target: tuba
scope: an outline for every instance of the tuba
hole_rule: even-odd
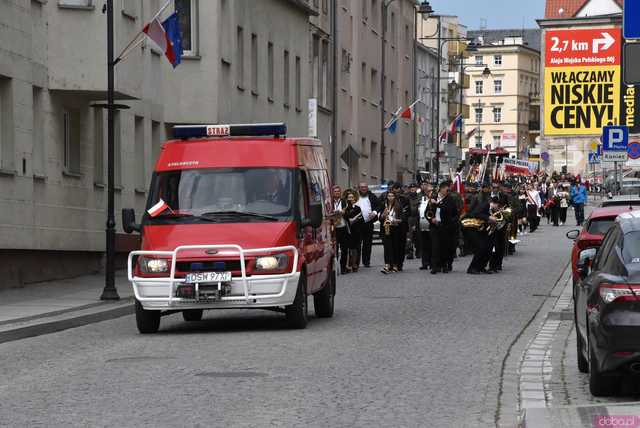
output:
[[[482,230],[486,226],[486,222],[480,219],[474,218],[466,218],[461,220],[461,224],[463,228],[468,229]]]

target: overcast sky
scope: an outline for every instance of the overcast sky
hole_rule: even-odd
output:
[[[545,0],[429,0],[435,13],[441,14],[458,15],[461,19],[461,23],[465,25],[471,30],[480,29],[481,19],[485,19],[487,28],[492,29],[523,28],[523,23],[525,28],[538,28],[535,20],[544,17]]]

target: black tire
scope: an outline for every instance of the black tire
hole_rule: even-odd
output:
[[[201,309],[192,309],[190,310],[186,310],[182,311],[182,313],[184,321],[190,322],[194,322],[201,321],[203,316],[203,310]]]
[[[317,317],[322,318],[331,318],[334,313],[334,303],[336,287],[336,274],[335,269],[333,265],[329,273],[329,277],[324,287],[314,295],[314,310]]]
[[[576,319],[575,327],[577,343],[576,347],[577,351],[577,362],[578,370],[582,373],[589,373],[589,361],[584,355],[584,348],[585,350],[584,344],[578,329],[577,321]]]
[[[292,304],[285,307],[286,320],[289,327],[293,329],[305,329],[308,323],[308,309],[306,287],[306,275],[304,271],[302,271],[298,284],[296,295]]]
[[[142,334],[152,334],[157,332],[159,328],[161,315],[160,311],[150,310],[145,310],[140,302],[136,300],[135,306],[136,316],[136,322],[138,330]]]
[[[616,378],[611,376],[606,376],[599,370],[594,352],[591,344],[590,336],[588,343],[589,359],[589,388],[592,395],[596,397],[604,397],[613,395],[615,391],[615,384]]]

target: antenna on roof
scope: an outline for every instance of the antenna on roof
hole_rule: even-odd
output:
[[[485,18],[480,18],[480,30],[486,30],[487,28],[487,19]]]

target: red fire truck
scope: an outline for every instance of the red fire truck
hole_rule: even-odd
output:
[[[290,327],[305,328],[307,324],[307,296],[313,295],[315,313],[319,317],[333,316],[336,287],[335,242],[330,217],[332,209],[330,185],[324,153],[320,141],[307,138],[286,138],[286,124],[252,124],[248,125],[212,125],[178,126],[174,128],[174,139],[163,145],[152,179],[146,211],[140,224],[136,223],[134,210],[123,209],[123,227],[127,233],[140,232],[142,240],[141,250],[130,253],[128,260],[128,277],[135,293],[137,327],[142,334],[158,331],[162,315],[182,312],[185,321],[199,321],[207,309],[261,308],[283,312]]]

